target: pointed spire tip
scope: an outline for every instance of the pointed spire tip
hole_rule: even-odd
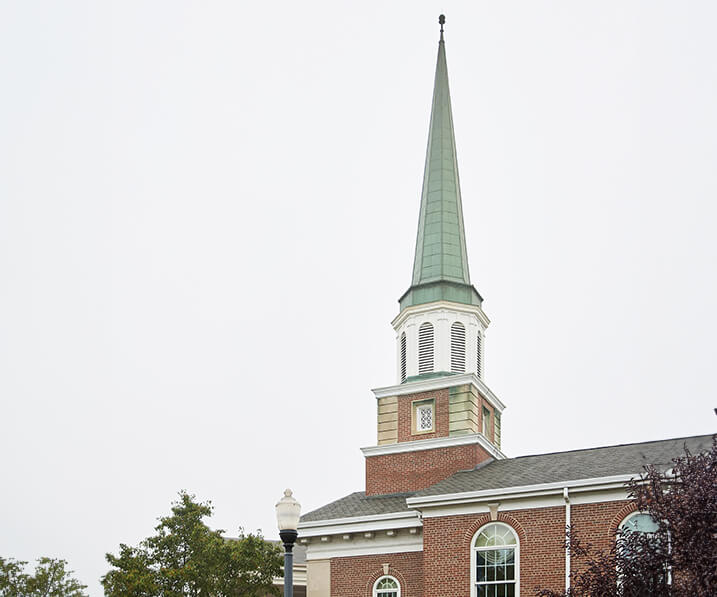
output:
[[[440,16],[439,14],[440,34],[440,41],[444,41],[444,30],[443,26],[445,23],[445,15],[441,14]]]

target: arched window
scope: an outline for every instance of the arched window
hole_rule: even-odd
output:
[[[494,522],[482,527],[476,534],[471,545],[471,597],[516,597],[519,593],[519,544],[516,534],[510,526],[499,522]]]
[[[480,330],[477,335],[476,354],[476,374],[478,378],[482,378],[483,370],[482,348],[483,350],[482,341],[482,335]]]
[[[632,532],[649,533],[655,533],[658,529],[658,524],[649,514],[637,512],[625,518],[620,525],[620,529]]]
[[[466,338],[465,326],[459,322],[454,322],[451,327],[451,371],[455,373],[465,373]]]
[[[618,545],[622,562],[629,561],[648,545],[655,550],[653,556],[662,553],[665,557],[664,574],[651,578],[648,587],[644,585],[645,578],[638,581],[639,590],[640,594],[666,594],[671,583],[671,570],[666,561],[670,549],[669,534],[665,542],[661,544],[661,538],[659,534],[659,524],[651,515],[641,512],[635,512],[626,517],[619,526]],[[625,594],[635,587],[624,587],[633,581],[623,578],[618,566],[619,582],[623,587]]]
[[[433,324],[426,322],[419,327],[419,374],[432,372],[434,367],[434,333]]]
[[[397,580],[391,576],[383,576],[375,582],[373,590],[373,597],[400,597],[400,586]]]
[[[400,341],[400,374],[401,382],[404,382],[406,379],[406,336],[405,332],[401,334]]]

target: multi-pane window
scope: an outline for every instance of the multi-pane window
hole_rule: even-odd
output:
[[[473,547],[472,561],[473,569],[472,574],[473,588],[472,597],[516,597],[518,593],[517,585],[519,576],[518,543],[514,531],[508,526],[502,523],[491,523],[481,529],[474,540]]]
[[[406,356],[407,349],[406,348],[406,335],[404,331],[400,338],[400,372],[401,382],[405,382],[407,373]]]
[[[434,329],[432,323],[426,322],[419,327],[419,374],[433,372],[434,366]]]
[[[454,322],[451,327],[451,371],[455,373],[465,373],[466,337],[466,333],[464,325],[459,322]]]
[[[628,561],[642,549],[645,543],[649,544],[659,552],[666,552],[665,556],[670,551],[669,536],[667,540],[667,544],[662,546],[666,550],[661,550],[660,541],[659,526],[658,522],[649,514],[637,512],[630,515],[620,523],[620,534],[618,538],[618,544],[622,556]],[[647,589],[648,594],[666,594],[668,588],[672,581],[670,567],[665,565],[662,574],[656,576],[651,579],[654,584],[648,587],[640,586],[640,590]],[[623,579],[619,573],[619,581],[625,594],[629,593],[635,587],[625,586],[630,584],[629,579]]]
[[[485,437],[488,438],[491,436],[489,434],[491,421],[490,420],[490,411],[486,408],[482,406],[482,432]]]
[[[373,593],[374,597],[400,597],[400,586],[398,582],[395,578],[389,576],[385,576],[378,579],[375,584]]]

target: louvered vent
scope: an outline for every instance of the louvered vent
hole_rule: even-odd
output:
[[[405,332],[401,334],[400,343],[400,374],[401,382],[404,382],[406,378],[406,336]]]
[[[451,371],[455,373],[465,373],[466,338],[465,326],[459,322],[454,322],[451,327]]]
[[[482,345],[482,336],[479,331],[477,336],[476,367],[476,373],[478,377],[482,379],[483,372]]]
[[[425,322],[419,327],[419,374],[432,372],[434,367],[434,330],[431,323]]]

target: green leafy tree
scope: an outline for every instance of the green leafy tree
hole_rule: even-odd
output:
[[[0,597],[88,597],[84,590],[87,587],[71,576],[73,572],[66,569],[67,562],[63,560],[44,557],[37,560],[34,574],[25,573],[27,562],[4,558],[0,557]]]
[[[273,585],[273,578],[281,575],[282,556],[280,548],[266,541],[259,535],[241,533],[237,540],[224,538],[222,530],[211,530],[203,521],[213,513],[212,503],[198,503],[192,495],[180,491],[178,502],[173,503],[170,516],[160,518],[155,535],[144,540],[136,547],[120,544],[119,555],[107,554],[106,558],[112,568],[102,579],[105,595],[111,597],[262,597],[279,594]]]

